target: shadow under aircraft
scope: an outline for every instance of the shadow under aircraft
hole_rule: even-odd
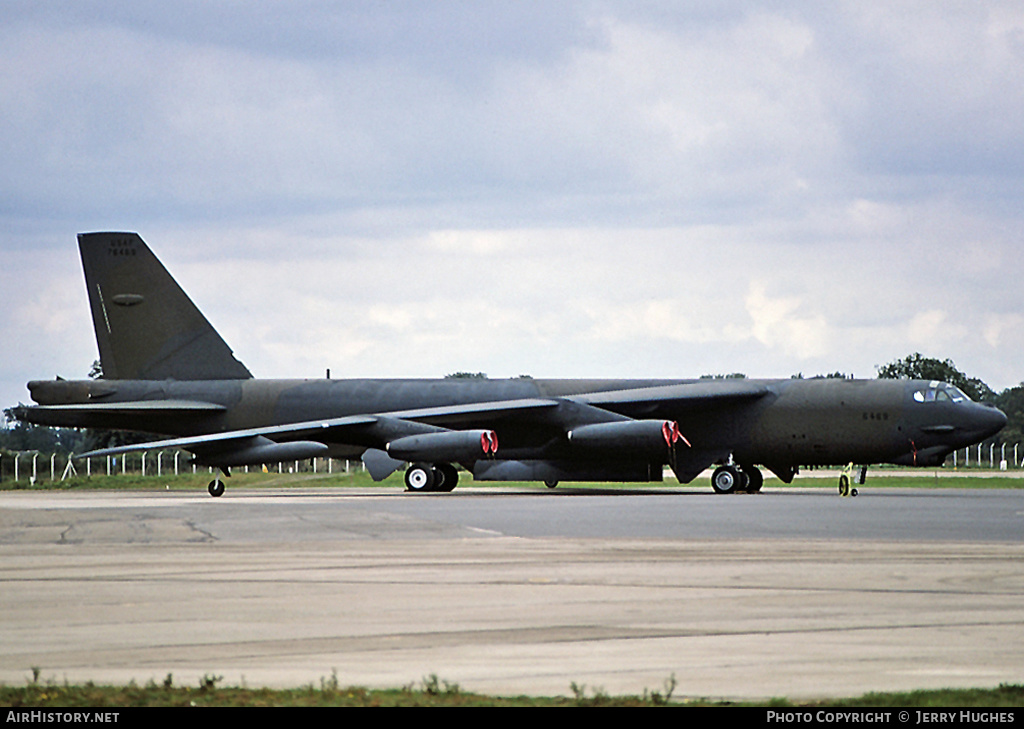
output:
[[[1006,416],[993,406],[973,402],[957,387],[937,381],[824,379],[627,380],[617,379],[255,379],[136,233],[97,232],[77,236],[103,372],[102,379],[34,381],[27,384],[36,405],[17,408],[20,420],[43,425],[134,430],[165,436],[163,440],[95,451],[78,457],[175,448],[191,451],[195,462],[221,469],[318,457],[361,458],[374,479],[380,481],[408,463],[404,478],[409,491],[452,491],[459,477],[459,465],[477,481],[538,481],[554,487],[560,481],[659,482],[668,468],[684,484],[716,465],[710,484],[718,494],[760,490],[764,467],[789,484],[800,466],[892,463],[907,466],[939,466],[951,452],[987,438],[1004,427]],[[219,476],[208,485],[211,495],[221,496],[225,485]]]

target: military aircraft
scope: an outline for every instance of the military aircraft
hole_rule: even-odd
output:
[[[77,236],[104,377],[92,381],[33,381],[27,384],[36,405],[19,408],[18,418],[37,424],[141,431],[165,436],[164,440],[96,451],[80,456],[121,454],[129,451],[179,448],[192,452],[195,462],[221,469],[318,457],[361,458],[374,480],[382,480],[409,462],[404,481],[411,492],[452,491],[459,477],[458,463],[478,481],[542,481],[552,487],[560,481],[659,482],[668,467],[685,484],[713,465],[712,486],[716,493],[757,492],[763,484],[761,465],[789,484],[800,466],[891,463],[909,466],[939,466],[952,451],[980,441],[1002,429],[1006,416],[993,406],[973,402],[953,385],[935,381],[824,379],[753,380],[376,379],[256,380],[136,233],[96,232]],[[221,496],[225,487],[219,476],[209,484],[210,495]]]

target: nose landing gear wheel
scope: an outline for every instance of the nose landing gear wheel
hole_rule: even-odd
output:
[[[209,494],[213,497],[218,497],[222,496],[225,490],[225,485],[218,478],[209,483],[208,489]]]

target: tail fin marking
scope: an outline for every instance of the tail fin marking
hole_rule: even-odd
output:
[[[79,245],[104,377],[108,379],[188,380],[247,379],[253,377],[248,369],[234,357],[228,346],[139,236],[135,233],[99,232],[78,235]]]

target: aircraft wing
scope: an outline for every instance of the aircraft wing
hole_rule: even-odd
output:
[[[375,478],[385,478],[407,460],[446,461],[472,460],[495,453],[498,438],[493,430],[479,430],[510,417],[548,427],[573,430],[582,437],[578,425],[614,422],[624,438],[633,418],[663,417],[668,413],[757,400],[770,392],[765,385],[754,382],[724,380],[678,384],[584,394],[568,397],[534,398],[440,406],[379,413],[371,413],[181,437],[92,451],[77,458],[179,448],[192,452],[200,463],[221,466],[300,459],[326,455],[331,443],[364,448],[364,461]],[[145,403],[109,404],[123,408],[159,409],[160,405]],[[187,412],[188,404],[181,402],[180,407]],[[691,451],[690,460],[699,455]],[[163,408],[173,409],[164,401]],[[209,406],[214,411],[222,406]]]
[[[573,401],[604,409],[634,418],[657,416],[675,418],[677,413],[698,411],[729,405],[739,405],[757,400],[768,395],[771,391],[764,383],[739,379],[718,379],[633,389],[589,393],[571,397]]]
[[[141,451],[175,449],[191,450],[228,447],[232,442],[238,442],[257,437],[269,438],[273,436],[279,438],[307,436],[317,432],[324,436],[332,429],[342,428],[346,426],[364,425],[376,422],[373,416],[354,416],[329,420],[263,427],[168,439],[95,450],[80,454],[75,458],[101,457]]]
[[[652,409],[678,409],[755,400],[770,392],[765,385],[741,380],[719,380],[592,393],[564,398],[534,398],[441,406],[398,411],[355,415],[168,439],[93,451],[77,457],[116,455],[135,451],[179,448],[192,451],[225,451],[232,443],[254,438],[265,438],[275,442],[307,440],[323,443],[336,443],[380,447],[395,438],[437,432],[494,421],[510,415],[527,416],[537,413],[539,422],[547,419],[539,412],[556,409],[570,401],[590,410],[607,411],[610,419],[623,419],[623,413],[637,415]],[[66,411],[77,409],[89,413],[104,412],[218,412],[226,408],[215,404],[164,400],[46,407]]]
[[[260,439],[279,443],[301,441],[363,445],[370,447],[381,447],[398,438],[444,432],[451,430],[440,425],[478,424],[482,418],[489,419],[512,413],[557,407],[558,401],[543,399],[522,399],[359,415],[245,429],[168,439],[91,451],[80,455],[75,458],[100,457],[132,452],[181,448],[209,458],[211,453],[220,455],[230,451],[233,445]]]

